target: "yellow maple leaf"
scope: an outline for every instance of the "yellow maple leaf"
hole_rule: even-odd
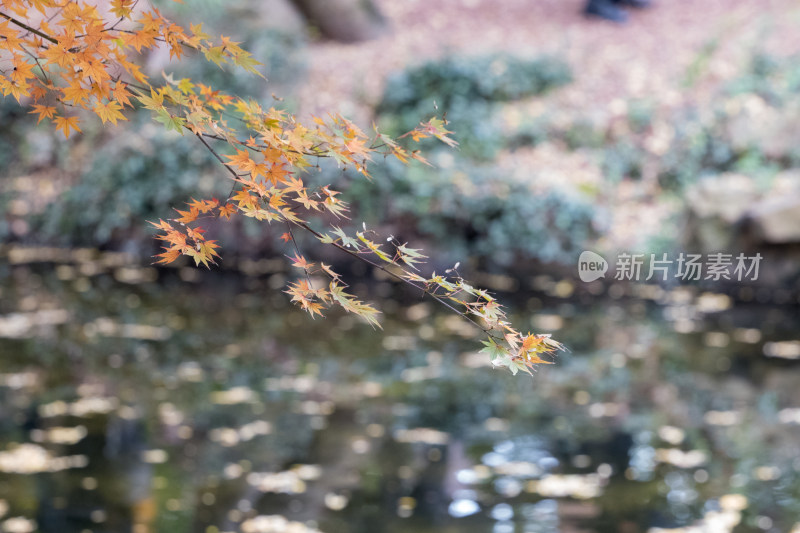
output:
[[[40,105],[32,105],[33,109],[29,112],[32,114],[38,114],[38,119],[37,124],[41,122],[45,118],[53,118],[56,111],[56,107]]]
[[[101,119],[103,123],[110,122],[116,124],[118,120],[127,120],[123,114],[119,111],[123,108],[117,101],[110,101],[105,104],[99,103],[94,107],[94,111]]]
[[[57,116],[53,118],[56,125],[56,129],[62,130],[66,138],[69,138],[71,129],[81,133],[81,129],[78,127],[79,121],[78,117],[73,116],[71,117]]]

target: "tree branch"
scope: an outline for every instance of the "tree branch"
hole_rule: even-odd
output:
[[[6,14],[0,11],[0,16],[4,17],[12,23],[50,42],[54,44],[58,44],[58,41],[54,38]]]
[[[393,278],[414,288],[429,296],[450,310],[461,316],[484,332],[492,335],[491,328],[486,328],[467,314],[459,310],[428,289],[413,282],[388,269],[380,264],[370,260],[334,241],[331,245],[355,258],[372,266],[384,272]],[[304,229],[319,239],[323,239],[324,236],[303,222],[292,221],[292,223]]]
[[[489,335],[494,336],[491,328],[486,328],[466,313],[459,310],[447,302],[440,296],[423,286],[417,284],[388,269],[384,266],[380,264],[370,260],[334,241],[331,245],[349,255],[384,272],[393,278],[414,288],[431,297],[445,307],[459,315]],[[307,231],[319,239],[324,239],[323,235],[309,226],[307,223],[300,221],[291,221],[282,215],[280,216],[287,224],[296,252],[300,255],[294,236],[291,230],[291,223]],[[239,178],[235,171],[228,166],[221,157],[205,140],[201,134],[195,132],[195,135],[202,143],[234,178],[235,182],[240,182]],[[305,275],[309,276],[307,270]]]

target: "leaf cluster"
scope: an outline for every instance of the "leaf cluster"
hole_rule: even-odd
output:
[[[416,288],[477,325],[489,335],[495,364],[517,370],[545,362],[538,355],[560,349],[560,344],[543,336],[519,333],[508,322],[502,307],[491,295],[466,283],[460,276],[422,275],[417,268],[425,257],[420,251],[390,238],[388,246],[366,229],[349,236],[337,226],[317,231],[311,224],[347,217],[348,209],[339,192],[327,186],[309,188],[302,177],[321,158],[328,158],[369,178],[368,166],[376,156],[428,163],[422,156],[376,129],[368,135],[348,119],[334,114],[304,124],[290,113],[230,94],[199,81],[165,74],[159,83],[150,79],[130,56],[161,46],[176,60],[186,54],[201,55],[212,64],[260,75],[256,59],[228,37],[211,38],[199,25],[191,25],[188,31],[165,18],[157,9],[139,10],[136,0],[111,0],[108,13],[79,0],[5,0],[0,15],[0,50],[9,57],[0,77],[0,92],[21,102],[31,100],[31,112],[40,121],[51,121],[66,137],[81,132],[81,118],[74,109],[89,109],[105,124],[128,120],[126,113],[135,108],[147,109],[166,130],[191,135],[220,163],[233,187],[227,199],[193,199],[173,217],[152,222],[165,249],[155,262],[168,265],[184,255],[206,268],[219,260],[219,242],[206,238],[203,219],[242,216],[287,226],[282,239],[295,248],[293,264],[305,274],[286,289],[292,300],[314,317],[333,305],[357,315],[372,325],[378,325],[377,310],[348,293],[340,276],[321,262],[319,269],[302,255],[293,231],[300,228],[320,240]],[[444,119],[434,118],[421,122],[403,136],[416,141],[433,137],[452,147],[456,145]],[[323,273],[331,279],[326,286],[312,280],[312,275]]]

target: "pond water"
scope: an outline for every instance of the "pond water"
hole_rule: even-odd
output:
[[[0,531],[7,532],[384,532],[410,531],[520,533],[527,532],[789,531],[800,523],[800,319],[796,295],[747,290],[722,295],[690,287],[608,286],[591,295],[542,276],[531,281],[540,291],[516,291],[514,321],[525,330],[550,331],[571,348],[531,378],[491,369],[470,326],[409,294],[399,295],[408,305],[392,304],[394,287],[378,279],[367,287],[386,313],[383,333],[341,314],[315,321],[288,304],[278,260],[240,264],[249,275],[181,269],[166,271],[130,267],[126,257],[90,250],[6,249],[0,261]]]

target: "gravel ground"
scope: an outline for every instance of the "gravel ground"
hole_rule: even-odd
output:
[[[762,51],[782,56],[800,53],[800,2],[796,0],[655,0],[650,9],[632,10],[627,25],[582,17],[583,0],[376,0],[390,27],[379,39],[355,44],[320,42],[313,44],[309,58],[309,79],[299,95],[301,114],[335,110],[367,126],[371,121],[371,105],[379,101],[388,73],[448,54],[484,54],[501,50],[528,57],[553,53],[569,61],[576,81],[547,95],[504,106],[504,118],[511,127],[520,119],[547,113],[551,119],[569,124],[579,118],[607,128],[627,114],[628,101],[643,99],[655,107],[656,121],[645,143],[655,156],[670,134],[668,122],[658,123],[658,116],[668,116],[670,110],[690,103],[701,106],[713,98],[718,85],[742,72],[755,52]],[[556,142],[503,154],[497,164],[517,179],[529,182],[534,192],[551,186],[576,191],[588,185],[599,191],[595,201],[609,213],[600,245],[619,250],[643,246],[681,206],[663,199],[654,179],[608,184],[599,168],[600,153],[571,152]],[[697,71],[692,84],[685,82],[691,68]]]
[[[720,81],[732,77],[756,49],[783,55],[800,52],[800,3],[796,0],[656,0],[650,9],[630,11],[630,21],[623,25],[582,17],[583,0],[375,0],[389,21],[389,28],[381,38],[357,44],[315,43],[310,55],[310,81],[300,96],[303,111],[312,112],[334,109],[359,120],[369,119],[367,105],[379,99],[387,73],[448,53],[471,54],[506,51],[527,57],[551,52],[566,58],[575,70],[576,82],[551,97],[553,104],[590,113],[613,111],[627,98],[648,98],[666,106],[679,105],[685,98],[702,99]],[[703,49],[715,40],[719,44],[697,83],[688,91],[684,85],[687,70],[698,58]]]

